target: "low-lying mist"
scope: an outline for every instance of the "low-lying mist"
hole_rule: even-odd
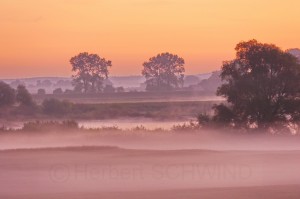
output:
[[[98,129],[85,129],[81,128],[56,130],[42,129],[34,131],[22,130],[0,132],[0,198],[44,198],[48,199],[75,198],[88,198],[92,199],[101,198],[145,198],[209,198],[213,199],[220,198],[225,194],[230,198],[252,199],[254,192],[257,199],[263,199],[265,196],[296,199],[299,194],[300,175],[299,171],[300,161],[300,135],[272,135],[265,132],[258,132],[254,134],[223,130],[201,129],[192,131],[186,130],[148,130],[141,127],[129,130],[124,130],[113,127]],[[49,127],[53,125],[60,125],[64,123],[33,123],[32,128],[39,124]],[[74,123],[67,123],[66,125],[74,125]]]
[[[225,150],[249,150],[253,151],[266,150],[300,150],[300,144],[299,146],[300,137],[296,135],[275,135],[267,134],[264,132],[257,132],[254,134],[245,133],[245,134],[229,131],[221,130],[202,130],[190,132],[186,131],[178,131],[174,132],[170,131],[148,131],[144,129],[136,130],[123,130],[113,131],[109,129],[107,131],[87,130],[58,130],[54,132],[8,132],[0,134],[0,150],[15,149],[45,148],[66,147],[97,146],[110,146],[128,149],[170,150],[192,149],[211,150],[216,150],[220,151]]]

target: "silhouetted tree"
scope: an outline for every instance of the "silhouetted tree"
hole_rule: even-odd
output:
[[[176,88],[181,87],[183,86],[184,70],[185,72],[184,65],[184,59],[176,55],[175,55],[168,53],[161,53],[163,54],[159,54],[155,57],[150,58],[148,62],[143,63],[144,68],[142,71],[142,75],[144,75],[146,79],[146,90],[150,91],[161,90],[168,90]]]
[[[0,82],[0,107],[2,106],[6,106],[13,105],[15,102],[15,90],[12,88],[7,84],[1,81]]]
[[[115,88],[111,85],[106,85],[103,90],[104,93],[114,93],[115,92]]]
[[[72,82],[68,80],[60,80],[56,82],[55,86],[60,87],[68,87],[72,85]]]
[[[74,84],[73,92],[79,94],[77,93],[82,93],[83,89],[83,85],[80,83],[76,84]]]
[[[53,90],[53,94],[59,94],[57,95],[63,94],[63,92],[62,88],[57,88]]]
[[[25,87],[25,82],[22,81],[17,79],[17,80],[12,81],[10,84],[11,87],[15,89],[20,85],[24,85]]]
[[[125,91],[124,87],[117,87],[116,90],[116,92],[121,93],[125,92]]]
[[[199,87],[203,89],[203,91],[214,93],[216,92],[218,88],[221,84],[222,82],[220,76],[220,71],[216,71],[212,73],[211,77],[210,77],[207,79],[202,80],[198,85]]]
[[[40,95],[45,95],[46,93],[45,89],[38,89],[37,94]]]
[[[45,99],[42,103],[42,109],[45,114],[49,115],[64,116],[64,114],[65,114],[69,113],[72,109],[73,104],[71,102],[65,101],[59,101],[61,100],[50,98],[52,99]]]
[[[34,102],[31,95],[28,91],[24,85],[19,85],[17,88],[16,100],[21,104],[19,105],[26,106],[33,106],[34,104]]]
[[[67,89],[64,91],[64,94],[73,94],[75,92],[73,90]]]
[[[51,87],[52,86],[52,82],[50,80],[46,80],[40,81],[42,80],[37,80],[36,85],[38,87]]]
[[[249,40],[251,41],[239,43],[236,47],[236,59],[229,61],[225,61],[222,66],[221,77],[224,82],[218,89],[217,94],[226,98],[229,104],[227,105],[222,104],[215,107],[216,114],[215,120],[226,123],[231,123],[242,126],[247,127],[254,125],[260,128],[267,128],[270,124],[279,123],[285,123],[288,121],[293,121],[299,118],[300,108],[299,98],[300,86],[300,66],[296,58],[292,55],[283,51],[275,45],[260,43],[255,40]]]
[[[101,92],[102,90],[103,85],[103,80],[108,77],[108,68],[112,66],[111,61],[107,61],[103,58],[101,58],[96,54],[90,54],[86,52],[85,52],[71,58],[70,62],[72,66],[72,70],[76,74],[72,76],[73,78],[73,84],[75,87],[77,92],[80,91],[85,93],[90,92]]]

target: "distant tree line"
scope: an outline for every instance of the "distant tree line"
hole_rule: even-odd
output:
[[[40,106],[35,103],[31,95],[28,91],[24,85],[17,86],[17,89],[12,88],[11,86],[1,81],[0,82],[0,115],[4,116],[8,110],[13,110],[13,115],[23,115],[21,114],[27,115],[36,114],[40,113],[48,115],[62,115],[68,112],[73,103],[65,101],[61,101],[56,99],[45,99]],[[39,91],[43,92],[44,95],[44,91]]]
[[[16,90],[14,89],[9,85],[1,81],[0,82],[0,107],[3,107],[15,105],[16,103],[23,107],[29,107],[33,108],[35,105],[35,104],[30,93],[28,91],[25,86],[21,85],[18,86]]]

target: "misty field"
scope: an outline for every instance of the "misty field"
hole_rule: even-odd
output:
[[[186,134],[182,133],[125,133],[65,133],[36,134],[17,134],[1,135],[0,168],[0,198],[15,199],[23,198],[30,199],[47,198],[51,199],[72,198],[109,198],[203,198],[207,199],[228,198],[258,199],[271,198],[282,198],[297,199],[300,194],[299,190],[300,176],[298,169],[300,165],[300,156],[299,137],[279,136],[270,137],[265,135],[239,135],[208,132]]]

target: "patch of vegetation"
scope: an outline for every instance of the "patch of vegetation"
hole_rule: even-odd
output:
[[[26,122],[21,130],[21,131],[34,132],[52,131],[61,130],[78,130],[79,128],[78,123],[75,121],[71,120],[67,120],[65,121],[60,122],[58,121],[42,121]]]
[[[199,131],[201,129],[198,122],[189,121],[191,122],[189,123],[187,123],[175,125],[171,128],[171,131],[176,132],[192,132]]]
[[[47,99],[43,101],[42,105],[42,109],[43,113],[47,115],[62,116],[62,115],[70,113],[72,109],[73,104],[69,102],[64,100],[65,101],[56,100],[58,99],[50,98],[52,99]]]
[[[40,121],[28,122],[24,123],[23,128],[19,129],[10,129],[3,126],[0,127],[0,133],[21,133],[19,134],[28,133],[36,133],[40,134],[47,133],[54,133],[58,132],[62,134],[67,133],[92,133],[104,135],[108,134],[117,135],[125,135],[155,133],[194,133],[213,132],[222,130],[228,133],[237,134],[253,134],[253,131],[249,131],[244,129],[238,128],[233,128],[223,127],[212,125],[213,126],[202,125],[197,121],[192,121],[188,123],[181,124],[175,125],[169,129],[158,128],[154,129],[148,129],[141,125],[133,128],[127,129],[122,129],[117,126],[103,126],[99,128],[86,128],[80,127],[76,121],[72,120],[66,120],[64,121]],[[287,135],[300,136],[300,122],[296,125],[292,124],[288,125],[284,128],[280,126],[273,127],[278,131],[267,132],[265,131],[257,131],[260,133],[265,133],[271,135]]]

